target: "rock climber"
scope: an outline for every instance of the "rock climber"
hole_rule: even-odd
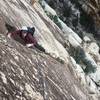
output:
[[[24,26],[19,30],[17,30],[12,32],[8,32],[7,35],[9,38],[12,38],[22,43],[23,45],[24,43],[27,47],[31,48],[34,48],[35,47],[41,51],[45,52],[45,49],[40,45],[38,43],[35,37],[34,36],[35,28],[33,27],[28,27]]]

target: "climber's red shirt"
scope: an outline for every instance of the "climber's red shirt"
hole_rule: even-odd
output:
[[[23,41],[24,39],[25,44],[31,44],[35,45],[37,42],[34,36],[33,37],[31,33],[27,33],[25,37],[23,37],[22,32],[21,30],[17,30],[15,31],[7,34],[9,35],[13,38],[14,38],[15,40],[18,35]]]

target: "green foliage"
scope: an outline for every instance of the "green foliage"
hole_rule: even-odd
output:
[[[58,58],[55,59],[62,64],[64,64],[64,61],[58,57]]]
[[[89,60],[85,58],[84,57],[83,62],[86,66],[86,67],[84,71],[86,74],[91,73],[92,72],[93,74],[96,70],[96,66],[92,64],[93,63]]]
[[[41,4],[42,0],[37,1]]]
[[[61,29],[62,29],[62,26],[58,19],[60,18],[56,15],[53,15],[47,11],[45,11],[46,15],[52,20],[53,20],[56,25]]]
[[[39,2],[43,9],[45,9],[45,5],[43,5],[43,0],[39,0],[38,2]]]
[[[77,63],[82,65],[82,64],[86,66],[86,67],[87,68],[83,69],[86,74],[91,73],[92,72],[93,74],[96,70],[96,66],[92,64],[92,61],[86,57],[85,51],[80,47],[76,47],[78,48],[71,48],[71,49],[70,53],[72,57],[73,56],[76,62]]]
[[[44,10],[46,14],[50,19],[54,21],[54,22],[58,27],[62,29],[62,26],[58,19],[60,18],[56,15],[53,15],[48,11],[45,9],[45,4],[44,6],[42,1],[44,0],[39,0],[39,2]]]
[[[62,26],[58,19],[58,16],[55,15],[53,18],[53,20],[58,27],[62,29]]]

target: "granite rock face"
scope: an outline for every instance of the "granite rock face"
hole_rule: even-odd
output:
[[[99,51],[99,45],[95,42],[97,42],[93,36],[93,35],[86,33],[80,37],[80,35],[76,33],[67,26],[61,19],[60,17],[59,19],[59,14],[61,14],[64,12],[59,13],[59,12],[63,10],[62,8],[64,7],[65,9],[65,6],[61,7],[57,6],[58,4],[59,6],[62,2],[67,2],[64,4],[68,3],[67,0],[60,2],[61,1],[56,2],[58,1],[49,1],[53,3],[52,4],[51,6],[55,7],[54,10],[48,6],[46,2],[43,0],[41,0],[40,4],[41,4],[46,14],[51,20],[55,22],[56,26],[57,24],[58,26],[62,31],[63,39],[65,40],[66,44],[66,49],[68,52],[71,58],[71,60],[75,69],[73,70],[78,74],[76,75],[75,75],[79,80],[80,78],[81,84],[87,84],[90,91],[90,95],[91,93],[93,94],[97,94],[98,96],[99,92],[99,81],[100,83],[99,74],[99,66],[100,68],[99,61],[100,61],[99,58],[100,58]],[[84,34],[84,31],[80,32],[82,33],[83,32]],[[73,11],[72,16],[74,13]],[[57,5],[55,6],[53,6],[53,5]],[[57,13],[55,11],[56,9]],[[48,1],[50,0],[45,0]],[[92,29],[91,31],[93,32]],[[92,25],[91,23],[90,25]],[[57,14],[58,13],[58,16]],[[88,26],[87,27],[88,29]]]
[[[95,77],[100,75],[98,74],[100,70],[96,70],[97,74],[93,77],[92,76],[93,73],[86,75],[83,69],[87,67],[84,63],[81,67],[81,63],[77,63],[77,60],[75,59],[80,53],[77,55],[76,51],[78,46],[80,47],[80,51],[81,49],[85,55],[85,58],[81,59],[81,61],[85,59],[87,65],[89,60],[89,64],[96,65],[96,69],[99,65],[99,55],[95,54],[95,52],[98,52],[98,46],[96,45],[93,47],[91,43],[90,48],[92,48],[97,47],[92,52],[91,49],[86,50],[88,45],[87,43],[82,46],[82,41],[80,37],[59,19],[63,26],[63,30],[60,29],[46,14],[39,3],[37,1],[39,0],[37,0],[33,3],[29,0],[4,0],[0,1],[0,100],[99,100],[99,95],[97,95],[98,91],[97,87],[95,83],[100,81],[99,80],[99,76],[97,80]],[[12,31],[16,29],[21,29],[21,27],[26,25],[27,26],[34,26],[36,29],[35,36],[38,41],[39,44],[43,46],[46,51],[46,54],[39,51],[39,50],[35,49],[31,49],[24,46],[19,42],[12,39],[9,39],[6,35],[7,31]],[[96,63],[89,53],[91,52],[97,57],[98,55],[98,63]],[[52,10],[49,10],[55,14],[56,14],[56,12]],[[75,56],[71,55],[70,53],[73,53],[77,56]],[[47,8],[51,8],[48,5]],[[73,47],[74,52],[72,50]]]
[[[41,53],[35,50],[29,49],[23,46],[17,42],[13,40],[10,40],[3,35],[0,34],[0,99],[7,100],[90,100],[89,98],[88,92],[86,89],[82,89],[81,84],[80,86],[74,77],[71,70],[70,64],[62,64],[60,63],[56,60],[48,55]]]

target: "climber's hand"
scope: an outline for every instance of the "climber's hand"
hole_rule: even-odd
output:
[[[29,48],[31,48],[35,45],[31,44],[26,44],[26,46]]]
[[[11,33],[8,33],[7,36],[9,38],[11,38]]]

